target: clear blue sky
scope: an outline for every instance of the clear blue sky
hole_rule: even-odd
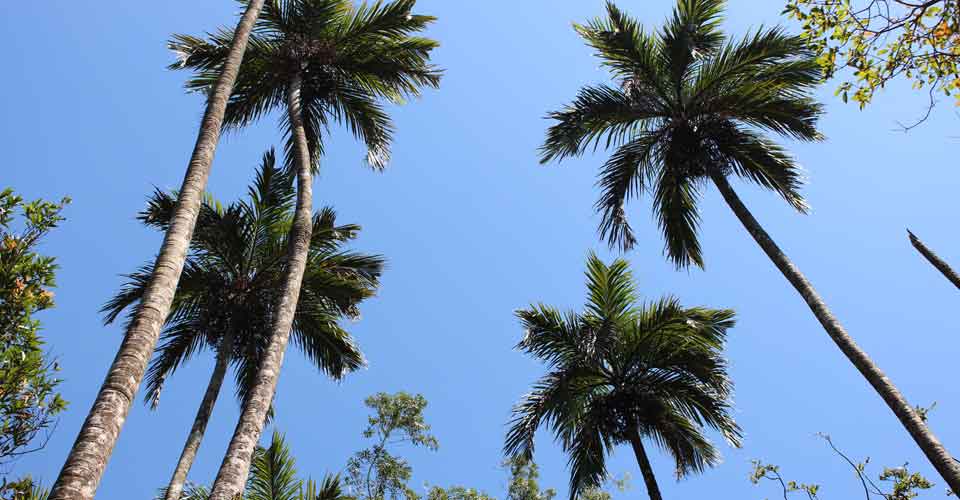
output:
[[[420,0],[417,10],[440,17],[430,34],[442,42],[435,61],[447,70],[441,89],[393,113],[399,130],[389,171],[378,175],[361,167],[362,149],[346,133],[335,132],[315,186],[316,205],[333,204],[343,221],[363,224],[357,248],[386,255],[390,263],[380,295],[363,307],[363,319],[350,327],[371,361],[368,368],[337,384],[320,377],[291,349],[279,386],[276,426],[288,434],[303,473],[315,476],[342,468],[350,454],[363,447],[364,397],[378,391],[417,391],[429,398],[428,418],[442,446],[437,453],[410,451],[416,484],[464,484],[502,495],[506,476],[498,467],[504,429],[511,407],[543,368],[511,349],[522,333],[512,312],[534,300],[577,309],[584,301],[583,262],[590,249],[611,255],[596,239],[594,176],[602,154],[543,168],[535,156],[547,124],[542,115],[570,100],[580,85],[606,79],[569,24],[603,12],[601,0],[456,1]],[[0,35],[9,42],[0,87],[1,186],[11,186],[29,198],[73,196],[64,225],[52,234],[44,250],[60,259],[56,309],[41,315],[50,348],[61,358],[64,395],[71,403],[47,449],[19,462],[14,470],[53,482],[120,341],[120,328],[101,326],[98,308],[122,283],[120,276],[153,256],[161,240],[133,219],[153,187],[178,187],[202,112],[201,98],[182,92],[183,75],[163,69],[173,59],[163,44],[171,32],[199,33],[235,21],[236,3],[226,0],[0,2]],[[960,266],[956,115],[947,101],[927,124],[907,135],[893,131],[897,120],[909,121],[922,111],[923,99],[895,85],[865,112],[840,103],[826,87],[821,93],[829,111],[822,124],[829,141],[817,145],[790,145],[808,170],[811,216],[800,216],[771,194],[746,185],[736,186],[757,217],[812,281],[850,331],[915,404],[939,403],[931,424],[948,447],[960,449],[960,386],[954,383],[960,295],[910,248],[905,230],[908,226],[944,257]],[[666,455],[653,456],[667,498],[762,498],[778,495],[774,489],[752,487],[747,479],[753,457],[781,464],[787,477],[824,483],[824,499],[848,498],[859,490],[851,473],[813,434],[826,431],[850,454],[871,457],[873,465],[909,463],[932,477],[934,473],[886,407],[833,346],[800,299],[752,241],[713,190],[703,200],[703,243],[708,271],[675,272],[665,260],[647,199],[629,207],[641,244],[627,256],[647,298],[674,292],[685,304],[735,308],[740,316],[728,349],[737,390],[737,417],[747,433],[743,450],[725,449],[723,466],[676,484]],[[99,489],[99,499],[147,498],[168,480],[213,364],[208,351],[171,380],[156,413],[136,403]],[[241,197],[262,152],[280,140],[273,120],[266,121],[222,140],[208,188],[223,201]],[[191,478],[211,482],[238,414],[231,387],[224,390]],[[754,25],[780,23],[781,1],[733,0],[726,29],[737,34]],[[565,459],[545,433],[536,453],[546,484],[566,493]],[[618,3],[650,26],[660,23],[672,2],[622,0]],[[622,448],[611,461],[611,472],[632,474],[633,489],[617,498],[642,498],[644,489],[630,451]],[[942,481],[930,497],[943,495]]]

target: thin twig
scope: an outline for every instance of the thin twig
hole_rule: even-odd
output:
[[[836,453],[846,461],[856,472],[862,484],[865,494],[866,500],[870,500],[871,496],[866,480],[860,467],[836,447],[829,436],[825,434],[819,434],[829,445],[833,450]]]

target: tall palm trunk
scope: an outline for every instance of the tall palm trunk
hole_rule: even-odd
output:
[[[227,333],[221,341],[218,351],[215,366],[193,424],[170,482],[166,490],[164,500],[179,500],[190,469],[200,446],[208,423],[221,389],[223,380],[232,355],[234,341],[232,332],[228,329]]]
[[[274,395],[285,351],[290,335],[308,255],[312,229],[311,159],[301,113],[301,79],[299,74],[292,79],[287,90],[287,105],[296,158],[298,193],[294,221],[290,230],[286,274],[268,346],[260,365],[256,378],[212,488],[210,500],[231,500],[242,491],[247,478],[253,453],[258,442]]]
[[[643,446],[641,438],[637,432],[633,431],[630,440],[632,446],[639,466],[641,471],[648,494],[651,500],[663,500],[652,468],[648,457]]]
[[[908,234],[912,245],[938,270],[953,284],[960,290],[960,276],[944,261],[928,248],[913,233],[908,230]]]
[[[891,381],[856,343],[830,311],[811,284],[781,250],[751,214],[723,175],[715,172],[710,175],[727,203],[753,238],[802,297],[830,337],[854,366],[858,369],[897,417],[932,464],[954,492],[960,492],[960,468],[915,410]]]
[[[208,100],[194,149],[180,190],[175,212],[155,263],[151,279],[92,407],[50,493],[49,500],[91,500],[94,495],[140,384],[172,302],[184,264],[219,138],[226,105],[233,88],[250,33],[265,0],[250,0],[237,28],[220,76]]]

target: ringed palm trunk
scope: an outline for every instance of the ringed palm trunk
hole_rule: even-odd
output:
[[[893,383],[855,342],[828,308],[811,284],[781,250],[744,205],[725,177],[714,171],[711,176],[726,202],[753,238],[781,272],[803,298],[827,333],[843,353],[887,404],[953,492],[960,492],[960,468],[944,447]]]
[[[210,500],[232,500],[243,491],[254,451],[258,443],[275,391],[291,330],[307,260],[312,231],[312,207],[311,162],[300,106],[301,78],[297,74],[287,88],[287,105],[296,158],[298,193],[294,220],[290,231],[286,274],[269,342],[247,402],[244,407],[211,491]]]
[[[637,432],[634,430],[630,437],[630,442],[634,451],[649,496],[651,500],[663,500],[652,468],[648,457],[643,446],[641,438]]]
[[[185,484],[188,474],[202,441],[208,423],[219,394],[232,353],[234,341],[232,332],[228,332],[222,340],[219,347],[215,366],[202,401],[170,482],[165,493],[164,500],[179,500]]]
[[[93,498],[143,377],[149,359],[157,342],[161,328],[168,314],[184,264],[220,134],[226,105],[233,88],[250,33],[265,0],[250,0],[236,30],[221,74],[208,100],[196,143],[179,194],[174,214],[155,263],[150,281],[91,409],[50,493],[49,500],[89,500]]]
[[[960,290],[960,276],[944,261],[940,258],[912,233],[908,229],[908,233],[911,243],[918,251],[922,255],[953,284]]]

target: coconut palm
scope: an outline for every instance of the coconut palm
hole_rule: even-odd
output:
[[[221,34],[227,43],[222,62],[212,81],[197,140],[180,189],[176,211],[162,243],[141,308],[128,324],[123,341],[50,494],[50,500],[91,500],[94,495],[147,367],[147,361],[157,342],[172,301],[183,267],[220,134],[225,112],[251,32],[265,0],[251,0],[234,31]]]
[[[644,304],[639,302],[628,264],[620,258],[608,266],[591,254],[587,267],[588,299],[584,313],[566,312],[541,304],[517,312],[526,333],[517,348],[546,362],[551,370],[535,383],[532,392],[514,407],[505,447],[506,454],[528,460],[533,458],[535,432],[542,426],[548,426],[569,456],[571,500],[589,489],[598,488],[607,476],[605,457],[617,444],[631,444],[651,500],[662,498],[642,440],[651,440],[674,458],[678,477],[718,464],[719,453],[703,433],[705,426],[719,431],[730,444],[740,446],[740,430],[730,414],[732,389],[722,352],[727,330],[734,325],[734,311],[703,308],[683,308],[673,296]]]
[[[353,498],[344,494],[340,476],[327,474],[319,485],[310,479],[305,482],[297,477],[296,460],[292,455],[283,435],[274,432],[270,445],[266,448],[259,447],[255,450],[250,473],[247,479],[243,494],[237,498],[241,500],[353,500]],[[209,490],[202,486],[190,484],[178,500],[207,500],[211,497]],[[167,498],[167,492],[162,489],[158,498]]]
[[[272,336],[255,383],[213,487],[212,499],[225,500],[240,491],[272,399],[292,323],[310,238],[311,177],[324,147],[323,132],[331,122],[344,123],[368,146],[367,164],[381,170],[388,161],[392,124],[380,101],[400,102],[406,97],[419,95],[422,86],[437,87],[441,73],[429,63],[429,54],[438,43],[416,35],[435,18],[411,13],[416,0],[397,0],[390,3],[376,2],[355,7],[350,0],[268,0],[251,37],[250,47],[226,112],[226,122],[233,127],[245,126],[272,112],[282,110],[280,120],[286,139],[288,166],[296,173],[298,186],[295,217],[291,230],[287,270],[272,330]],[[223,30],[205,39],[178,34],[170,45],[181,55],[176,66],[196,71],[187,88],[208,92],[224,62],[228,40]]]
[[[277,166],[272,149],[265,154],[253,185],[249,189],[248,199],[225,206],[209,197],[203,203],[185,270],[177,290],[161,341],[147,373],[146,402],[155,408],[165,381],[197,352],[208,347],[217,354],[215,365],[190,432],[166,492],[166,500],[179,500],[190,468],[198,450],[229,364],[235,367],[237,395],[242,404],[248,398],[270,336],[276,298],[285,271],[286,239],[292,216],[294,192],[293,179]],[[375,293],[383,265],[382,258],[344,251],[342,245],[355,238],[360,228],[352,225],[336,225],[335,213],[327,207],[315,215],[309,253],[292,330],[294,343],[320,371],[337,380],[364,364],[363,356],[349,334],[339,326],[338,319],[358,317],[358,304]],[[114,322],[124,310],[137,311],[150,277],[149,265],[132,274],[122,290],[103,307],[107,323]],[[157,191],[139,218],[147,225],[163,231],[170,225],[177,196]]]
[[[802,141],[821,141],[816,125],[823,108],[810,95],[821,79],[819,66],[801,38],[788,35],[780,28],[761,29],[739,40],[728,39],[719,29],[724,4],[723,0],[679,0],[671,18],[660,31],[647,32],[634,20],[608,1],[607,16],[575,27],[613,75],[616,84],[584,86],[571,104],[549,116],[557,122],[550,127],[542,152],[543,163],[579,155],[602,144],[614,152],[600,169],[598,184],[602,192],[595,206],[602,216],[599,233],[613,245],[629,250],[636,242],[623,205],[640,194],[652,195],[654,212],[665,240],[665,254],[679,267],[704,266],[698,236],[700,194],[711,181],[755,241],[800,294],[833,341],[877,391],[953,490],[960,488],[960,469],[901,393],[848,334],[798,268],[788,259],[739,198],[728,180],[733,176],[773,191],[803,214],[808,208],[799,191],[802,183],[801,169],[790,154],[766,135],[771,133]]]

